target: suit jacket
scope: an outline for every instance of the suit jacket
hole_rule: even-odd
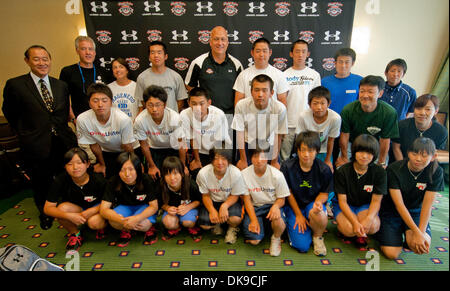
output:
[[[52,127],[56,132],[68,149],[77,145],[76,136],[67,124],[69,111],[69,93],[67,84],[64,82],[49,76],[50,87],[54,101],[54,112],[48,111],[40,94],[29,73],[15,78],[9,79],[6,83],[3,94],[4,101],[2,109],[4,114],[11,126],[17,133],[25,159],[40,159],[47,158],[50,154],[52,139]]]

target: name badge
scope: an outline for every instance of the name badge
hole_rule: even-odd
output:
[[[356,92],[356,90],[346,90],[346,94],[355,94]]]
[[[417,183],[416,186],[419,190],[425,190],[427,185],[426,183]]]
[[[373,185],[364,185],[363,190],[369,193],[371,193],[373,190]]]

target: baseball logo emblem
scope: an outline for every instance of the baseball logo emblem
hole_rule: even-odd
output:
[[[133,3],[129,2],[119,2],[118,5],[120,7],[119,10],[120,13],[125,16],[131,16],[129,15],[133,14],[134,10],[132,6],[133,6]]]

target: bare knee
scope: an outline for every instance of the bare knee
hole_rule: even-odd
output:
[[[384,255],[387,259],[394,260],[398,258],[401,253],[402,249],[401,247],[395,247],[381,246],[381,250]]]

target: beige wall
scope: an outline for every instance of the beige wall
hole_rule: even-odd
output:
[[[430,90],[444,55],[448,48],[449,0],[442,0],[356,0],[356,8],[354,26],[368,26],[371,31],[371,40],[367,56],[359,53],[353,72],[363,75],[374,74],[384,76],[384,70],[386,63],[395,58],[402,57],[407,61],[409,68],[404,80],[415,88],[418,94],[422,94]],[[66,4],[69,0],[15,0],[0,10],[0,15],[3,40],[1,48],[2,63],[0,61],[0,92],[2,92],[7,79],[28,72],[28,68],[23,60],[23,51],[32,44],[42,44],[51,52],[53,60],[51,76],[58,77],[61,68],[77,61],[73,41],[78,34],[78,30],[84,26],[84,17],[80,8],[80,14],[66,14]],[[374,1],[379,4],[379,14],[367,14],[366,5],[369,1]],[[0,95],[0,105],[3,101],[4,96]]]

